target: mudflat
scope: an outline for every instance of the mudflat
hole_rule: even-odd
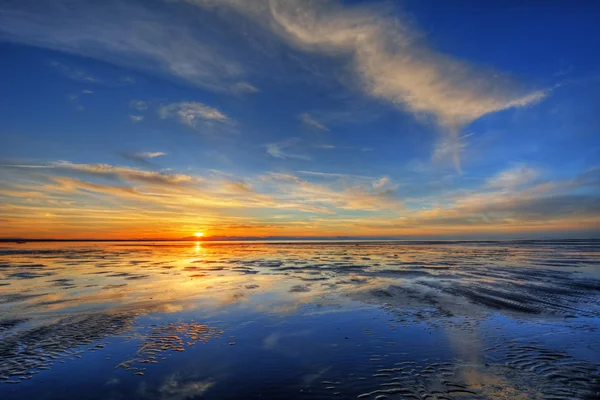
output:
[[[193,242],[33,243],[0,245],[0,399],[357,399],[599,399],[600,391],[600,240],[570,240],[564,241],[440,242],[239,242],[221,243]]]

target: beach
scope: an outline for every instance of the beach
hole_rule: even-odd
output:
[[[5,399],[280,399],[597,399],[600,393],[600,241],[588,240],[548,241],[477,241],[237,242],[110,242],[4,243],[0,245],[0,398]]]

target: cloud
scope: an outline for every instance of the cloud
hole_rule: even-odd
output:
[[[600,169],[594,168],[567,179],[544,181],[539,174],[531,174],[525,165],[512,166],[469,189],[445,191],[435,196],[417,197],[408,190],[400,198],[397,188],[406,188],[404,183],[400,186],[389,177],[374,177],[313,171],[277,172],[242,177],[211,171],[203,175],[157,172],[123,166],[103,164],[78,164],[66,161],[58,161],[50,164],[5,163],[1,166],[4,180],[0,186],[0,218],[12,221],[5,234],[27,235],[30,231],[45,232],[49,235],[85,235],[89,221],[94,221],[94,235],[104,231],[135,235],[181,237],[181,231],[196,229],[199,223],[208,230],[232,233],[230,229],[241,235],[251,228],[253,234],[318,235],[350,235],[358,231],[363,235],[473,235],[483,232],[503,233],[518,232],[597,229],[600,218]],[[135,153],[141,157],[160,156],[150,153]]]
[[[166,153],[162,152],[143,152],[139,153],[136,153],[135,156],[142,158],[153,158],[166,155]]]
[[[69,79],[80,82],[91,84],[101,85],[110,87],[121,86],[125,84],[131,84],[135,83],[134,78],[127,76],[116,79],[116,78],[99,77],[81,68],[69,65],[56,61],[52,61],[48,64],[62,75]],[[81,92],[90,94],[94,92],[90,90],[84,90]],[[10,14],[8,13],[5,15],[0,15],[0,20],[7,15],[10,19]],[[0,26],[0,38],[2,38],[2,30]],[[10,34],[8,38],[10,41]]]
[[[509,227],[520,231],[526,227],[540,229],[549,232],[554,229],[581,227],[593,227],[594,223],[600,222],[600,181],[597,167],[572,178],[538,183],[539,171],[522,165],[507,169],[486,181],[481,187],[475,190],[447,197],[446,205],[423,210],[416,210],[400,218],[372,223],[357,221],[358,226],[387,230],[442,228],[455,229],[504,229]]]
[[[313,118],[310,114],[306,113],[303,113],[299,115],[299,120],[307,126],[313,129],[324,131],[329,131],[329,129],[321,123]]]
[[[58,71],[64,76],[70,79],[81,82],[90,83],[100,83],[99,79],[91,74],[90,74],[82,69],[73,67],[67,65],[56,61],[53,61],[49,64]]]
[[[324,178],[345,178],[362,179],[371,180],[375,178],[368,176],[355,175],[340,173],[330,173],[310,171],[297,171],[299,174],[312,176]]]
[[[332,184],[319,184],[304,180],[292,174],[270,173],[261,178],[266,181],[276,183],[274,191],[280,194],[277,198],[284,200],[292,199],[300,204],[322,207],[324,212],[328,210],[334,213],[338,210],[360,210],[365,211],[398,210],[403,208],[401,201],[394,194],[395,186],[388,181],[377,186],[364,181],[365,177],[340,174],[332,174],[304,171],[304,174],[329,178],[339,178]]]
[[[558,218],[596,216],[600,215],[600,195],[555,194],[544,196],[519,196],[499,198],[486,204],[473,205],[469,208],[462,209],[462,219],[469,217],[473,219],[478,218],[484,220],[488,225],[496,220],[515,220],[542,223]]]
[[[178,185],[195,182],[194,178],[188,175],[180,174],[171,174],[126,167],[114,166],[106,164],[76,164],[66,161],[58,161],[48,165],[48,168],[71,171],[94,176],[109,178],[125,181],[134,181],[154,184],[173,185]]]
[[[6,40],[53,49],[161,74],[166,74],[214,91],[229,92],[239,83],[243,84],[246,73],[233,51],[219,42],[225,35],[214,35],[215,24],[219,21],[213,16],[201,15],[182,2],[157,2],[108,0],[99,2],[91,0],[72,1],[68,0],[45,1],[41,0],[20,0],[3,4],[0,16],[0,37]],[[89,81],[94,78],[76,71],[67,71],[78,80]]]
[[[148,102],[140,100],[132,100],[130,103],[130,107],[138,111],[143,111],[147,110],[149,106],[148,103]]]
[[[304,160],[308,161],[312,159],[309,156],[305,155],[290,153],[284,150],[294,145],[298,140],[289,140],[284,142],[267,144],[266,149],[267,154],[275,158],[284,159],[293,159]]]
[[[233,121],[227,116],[217,109],[198,102],[181,102],[161,106],[158,111],[159,115],[162,119],[173,118],[177,120],[181,123],[191,128],[201,130],[212,130],[218,128],[222,128],[233,125]]]
[[[245,94],[256,93],[260,91],[259,89],[247,82],[240,81],[232,85],[231,85],[230,89],[233,93],[240,94]]]
[[[180,377],[174,374],[167,377],[158,390],[162,399],[181,400],[192,399],[200,397],[216,383],[210,380],[198,381],[181,381]]]
[[[87,90],[82,90],[81,92],[74,94],[68,96],[69,101],[70,101],[75,109],[79,111],[84,111],[85,109],[86,108],[82,105],[80,101],[81,95],[89,95],[94,93],[93,91]]]
[[[487,184],[490,188],[512,190],[524,187],[535,181],[540,175],[539,171],[533,168],[528,167],[525,165],[517,165],[509,169],[501,172],[488,180]]]
[[[263,38],[274,39],[301,51],[328,56],[337,61],[350,63],[343,70],[354,74],[341,81],[357,87],[369,96],[382,100],[414,114],[421,120],[432,119],[442,128],[444,135],[434,153],[434,159],[451,159],[460,170],[461,129],[482,116],[503,110],[535,104],[548,95],[549,90],[539,90],[523,87],[503,73],[478,66],[439,51],[425,41],[414,25],[401,18],[389,2],[360,5],[347,5],[334,1],[253,0],[193,0],[158,3],[137,1],[57,1],[22,0],[6,3],[0,16],[0,36],[6,40],[49,48],[99,59],[117,64],[168,74],[211,90],[238,94],[256,92],[257,88],[247,81],[249,73],[239,60],[243,52],[254,48],[250,38],[245,50],[238,46],[240,37],[251,37],[246,30],[260,31]],[[318,130],[328,130],[326,126],[308,113],[299,116],[306,125]],[[224,30],[222,24],[227,22],[236,29]],[[87,75],[76,73],[77,79],[88,79]],[[218,28],[227,35],[214,35]],[[195,6],[201,7],[203,12],[194,12]],[[223,7],[236,13],[221,12]]]
[[[460,131],[462,127],[487,114],[511,108],[522,107],[533,104],[541,100],[548,94],[548,90],[526,90],[496,71],[484,69],[440,52],[424,41],[413,26],[397,16],[387,16],[396,13],[384,4],[371,3],[365,6],[343,6],[336,2],[304,2],[284,0],[243,1],[235,0],[226,0],[218,3],[254,20],[289,44],[306,51],[337,57],[344,55],[350,57],[352,70],[360,83],[360,88],[373,97],[387,101],[419,116],[424,115],[432,116],[444,130],[446,136],[441,145],[449,150],[437,154],[449,155],[460,170]],[[214,7],[215,3],[210,0],[189,0],[193,5]],[[348,79],[352,83],[358,80]]]
[[[524,106],[539,100],[546,94],[538,91],[528,93],[504,86],[509,82],[495,78],[491,71],[483,71],[457,59],[441,54],[416,38],[416,33],[403,21],[389,18],[374,7],[354,7],[328,6],[310,7],[308,3],[285,1],[270,1],[271,14],[282,34],[297,45],[311,50],[330,54],[342,51],[353,55],[355,71],[363,78],[365,88],[370,94],[403,105],[415,113],[430,113],[436,116],[442,124],[452,127],[460,126],[488,113],[512,107]]]
[[[135,110],[139,113],[137,114],[130,114],[130,120],[135,123],[143,121],[146,118],[144,117],[146,116],[138,114],[141,112],[142,113],[146,111],[149,107],[149,106],[148,102],[140,100],[132,100],[129,104],[130,108],[131,108]]]
[[[383,177],[373,182],[373,184],[372,185],[374,189],[381,189],[389,185],[390,184],[390,180],[389,177]]]
[[[36,172],[31,177],[35,183],[9,189],[0,190],[0,196],[24,197],[37,193],[44,194],[43,198],[76,198],[88,192],[104,196],[101,205],[110,205],[113,200],[132,202],[148,210],[164,208],[170,212],[180,211],[180,217],[196,215],[199,210],[224,209],[277,209],[316,214],[333,214],[346,210],[357,210],[373,212],[383,210],[399,210],[403,206],[394,193],[395,187],[389,180],[356,178],[351,176],[328,177],[322,185],[304,180],[292,174],[274,173],[252,177],[240,178],[218,174],[214,176],[193,176],[184,174],[149,171],[143,169],[103,164],[77,164],[66,161],[59,161],[32,169],[30,165],[7,165],[3,167],[16,171],[22,169],[24,173]],[[115,180],[120,184],[110,184],[89,177]],[[113,209],[117,214],[123,208],[117,207]],[[296,224],[298,220],[289,220],[290,225]],[[46,168],[47,174],[38,172]]]
[[[125,158],[150,167],[157,167],[150,160],[154,158],[166,155],[166,153],[162,152],[140,152],[138,153],[122,153],[121,155]]]

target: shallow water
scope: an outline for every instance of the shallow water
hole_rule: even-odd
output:
[[[283,243],[36,243],[0,245],[0,398],[5,399],[270,399],[542,399],[599,399],[600,395],[600,241],[549,241],[545,242],[437,242]]]

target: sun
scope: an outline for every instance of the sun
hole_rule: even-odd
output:
[[[201,232],[198,232],[194,233],[194,236],[197,237],[202,237],[203,235],[203,233]]]

